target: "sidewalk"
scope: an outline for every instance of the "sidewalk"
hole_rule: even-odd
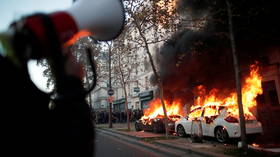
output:
[[[157,134],[150,132],[143,132],[145,131],[136,132],[134,127],[134,123],[131,123],[131,131],[127,130],[127,123],[120,123],[118,124],[113,124],[113,128],[109,128],[109,124],[100,124],[96,125],[96,128],[101,129],[108,132],[121,135],[137,140],[142,143],[142,146],[144,141],[150,145],[158,146],[163,148],[175,150],[187,153],[187,154],[196,156],[213,157],[218,157],[241,156],[257,156],[255,155],[274,156],[272,157],[280,156],[280,154],[268,153],[264,150],[258,149],[256,153],[253,149],[248,150],[249,154],[245,155],[237,149],[237,146],[230,144],[223,144],[216,142],[212,140],[203,140],[203,143],[194,143],[188,138],[180,138],[171,134],[169,139],[165,139],[165,134]],[[253,148],[251,145],[249,148]]]

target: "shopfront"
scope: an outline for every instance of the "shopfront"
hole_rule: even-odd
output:
[[[113,110],[115,111],[124,112],[125,110],[125,99],[123,98],[121,99],[115,100],[113,103]]]
[[[141,106],[141,109],[145,109],[148,108],[148,103],[154,98],[153,93],[153,91],[147,91],[139,93],[139,98]]]

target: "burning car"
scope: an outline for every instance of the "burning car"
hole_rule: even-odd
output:
[[[143,131],[141,130],[148,131],[152,131],[157,133],[160,132],[165,132],[164,117],[164,113],[162,107],[162,103],[160,99],[155,99],[149,103],[149,107],[148,108],[144,110],[144,114],[139,120],[135,122],[135,127],[136,131]],[[175,100],[171,102],[165,101],[164,100],[166,109],[168,120],[168,124],[169,132],[174,132],[175,130],[175,121],[179,120],[182,116],[183,115],[183,111],[182,104],[178,101]]]
[[[155,133],[164,132],[165,132],[164,117],[165,116],[159,115],[154,118],[151,119],[147,118],[148,119],[141,118],[141,119],[136,121],[135,123],[135,127],[136,131],[143,131],[141,130],[147,131],[151,131]],[[168,117],[168,128],[170,133],[175,132],[175,121],[179,120],[182,117],[179,115],[171,115],[169,116]]]
[[[179,136],[183,136],[187,134],[190,135],[196,132],[199,132],[199,127],[194,125],[194,123],[201,125],[202,135],[205,136],[215,137],[217,141],[222,143],[227,142],[229,138],[238,138],[241,136],[240,129],[239,119],[230,112],[229,111],[229,107],[225,106],[215,105],[211,105],[207,106],[194,108],[190,113],[189,116],[182,118],[178,121],[175,122],[175,131]],[[260,122],[258,122],[254,116],[246,117],[246,133],[249,135],[258,135],[262,133],[262,126]]]
[[[182,136],[186,134],[193,134],[193,132],[198,132],[204,136],[209,136],[214,137],[220,142],[226,142],[230,138],[237,138],[241,136],[240,130],[239,117],[239,110],[237,98],[237,93],[233,91],[224,92],[215,88],[211,90],[207,90],[202,84],[196,88],[197,97],[194,102],[195,105],[191,106],[191,110],[190,114],[186,117],[181,119],[175,123],[175,129],[179,136]],[[249,76],[245,78],[242,88],[242,101],[245,120],[246,133],[249,135],[262,134],[262,127],[261,123],[257,121],[254,115],[254,111],[256,111],[257,104],[256,97],[262,93],[261,81],[261,77],[259,73],[259,67],[256,65],[250,65],[250,72]],[[195,129],[194,124],[200,124]]]

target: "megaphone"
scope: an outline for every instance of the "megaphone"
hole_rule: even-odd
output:
[[[123,5],[120,0],[80,0],[75,2],[72,7],[64,11],[56,12],[49,14],[56,28],[58,34],[62,41],[63,42],[69,39],[72,35],[76,33],[80,30],[86,30],[92,33],[92,35],[97,40],[101,40],[105,41],[107,40],[111,40],[118,36],[123,28],[125,18]],[[26,20],[26,24],[34,30],[38,30],[38,24],[41,22],[36,22],[36,15],[33,19],[31,18]],[[41,31],[36,33],[41,34]]]
[[[22,45],[22,42],[27,42],[23,40],[32,39],[26,45],[35,45],[37,51],[39,47],[44,51],[47,51],[49,42],[49,31],[46,26],[52,25],[52,28],[56,34],[57,38],[59,39],[60,43],[64,43],[70,39],[74,35],[81,30],[85,30],[91,33],[92,38],[99,40],[106,41],[111,40],[115,38],[120,34],[123,29],[124,25],[125,16],[123,4],[121,0],[78,0],[77,2],[73,3],[72,7],[63,11],[54,12],[49,14],[44,14],[44,16],[40,16],[35,14],[30,16],[25,17],[21,22],[17,22],[16,31],[8,31],[0,34],[0,48],[2,43],[2,47],[6,48],[9,51],[11,51],[11,47],[15,47],[15,43],[20,43],[16,46]],[[46,56],[46,52],[39,52],[44,53],[37,57],[32,56],[28,58],[39,58],[43,56]],[[26,31],[33,36],[31,37],[21,37],[26,35]],[[21,35],[17,35],[17,40],[14,32],[21,32]],[[22,47],[19,51],[24,51]],[[23,27],[26,30],[21,31]],[[20,26],[22,28],[17,28]]]
[[[65,12],[69,13],[74,20],[77,25],[78,29],[84,29],[88,30],[93,33],[93,37],[97,39],[98,40],[110,40],[115,38],[121,31],[123,27],[124,23],[124,9],[121,1],[119,0],[82,0],[75,2],[73,6]]]

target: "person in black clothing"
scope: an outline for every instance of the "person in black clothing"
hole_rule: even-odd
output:
[[[1,133],[0,138],[2,150],[0,156],[43,156],[93,156],[93,143],[94,133],[90,110],[85,101],[81,98],[74,100],[62,100],[56,108],[52,110],[49,107],[50,99],[50,95],[39,90],[30,79],[26,66],[21,68],[18,67],[9,60],[0,55],[0,69],[1,75],[0,79],[1,95]],[[79,86],[79,79],[73,77],[68,82],[75,83]]]
[[[19,31],[15,25],[15,34],[13,40],[14,55],[19,59],[16,65],[12,57],[2,56],[3,52],[0,52],[0,71],[1,75],[0,79],[1,99],[1,132],[0,136],[1,146],[0,156],[25,156],[32,157],[71,156],[92,157],[94,150],[94,133],[93,120],[91,110],[85,99],[86,94],[81,79],[82,69],[81,65],[72,60],[71,53],[61,48],[51,22],[47,15],[36,15],[42,20],[47,33],[46,37],[48,42],[48,51],[54,65],[52,70],[57,74],[56,81],[56,90],[52,93],[45,93],[39,90],[33,83],[30,78],[27,67],[28,58],[24,55],[31,53],[35,59],[39,58],[41,47],[34,43],[39,42],[25,26]],[[50,102],[55,105],[51,108],[49,106]]]

